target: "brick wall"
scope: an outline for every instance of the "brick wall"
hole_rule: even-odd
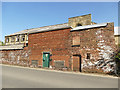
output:
[[[114,37],[114,24],[112,23],[108,23],[107,26],[103,27],[95,28],[91,29],[87,29],[76,31],[71,32],[70,29],[56,30],[54,31],[42,32],[31,34],[29,34],[29,42],[28,47],[24,47],[24,49],[22,50],[12,50],[0,51],[0,57],[2,61],[2,63],[15,64],[19,65],[23,65],[27,66],[31,65],[31,61],[34,60],[38,60],[38,66],[41,66],[42,68],[43,58],[43,52],[49,52],[50,54],[50,59],[52,59],[52,61],[50,61],[50,66],[54,67],[55,65],[54,61],[64,61],[64,67],[66,67],[69,69],[77,71],[88,72],[94,72],[109,73],[114,72],[115,67],[115,63],[113,59],[113,56],[116,50],[115,42]],[[87,54],[90,55],[88,60]],[[80,69],[82,70],[77,70]]]
[[[113,59],[113,55],[116,49],[114,37],[114,24],[112,23],[107,23],[109,24],[105,27],[96,28],[92,29],[89,29],[77,31],[72,32],[72,33],[71,37],[73,38],[77,36],[78,37],[79,35],[80,39],[80,46],[78,47],[72,47],[73,56],[74,55],[81,55],[81,59],[82,71],[87,72],[101,72],[106,73],[113,72],[115,67],[114,68],[115,64],[115,63]],[[90,59],[87,59],[87,53],[90,53]]]
[[[29,34],[29,44],[28,46],[30,51],[31,49],[30,61],[33,60],[38,60],[39,64],[38,62],[38,65],[42,66],[43,58],[43,52],[49,52],[51,54],[50,59],[52,59],[52,61],[50,63],[51,66],[54,66],[54,61],[57,60],[61,60],[65,62],[65,67],[69,67],[70,52],[69,50],[70,46],[69,43],[70,43],[69,41],[70,29],[63,29],[65,30],[60,30],[45,32],[37,33],[33,34]]]

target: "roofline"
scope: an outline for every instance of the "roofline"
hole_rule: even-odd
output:
[[[28,33],[24,33],[12,35],[15,33],[8,35],[4,36],[6,37],[13,36],[25,34],[29,34],[29,31]],[[28,31],[33,29],[37,29],[45,27],[47,27],[47,26],[43,26],[41,27],[28,29],[24,29],[27,30],[28,30]],[[61,24],[49,25],[48,26],[52,26],[59,25],[66,24],[68,23],[63,23]],[[59,29],[63,29],[65,28],[61,28]],[[52,30],[47,30],[50,31]],[[57,28],[56,30],[58,30]],[[69,25],[69,27],[70,27],[70,26]],[[22,29],[22,31],[23,31],[23,30]],[[17,33],[17,32],[16,31],[16,33]]]
[[[108,23],[102,23],[98,24],[88,25],[76,27],[71,30],[72,31],[77,31],[86,29],[90,29],[94,28],[103,27],[107,26]]]
[[[66,29],[73,28],[69,26],[67,27],[66,27],[54,29],[43,31],[31,32],[27,34],[32,34],[45,32],[54,31],[60,30],[63,29],[61,30]]]
[[[22,34],[18,34],[12,35],[13,34],[4,36],[7,37],[14,36],[18,35],[20,35],[24,34],[22,35],[27,34],[29,33],[20,33]]]
[[[68,23],[60,23],[62,24],[57,24],[45,26],[43,26],[36,28],[24,29],[27,30],[38,29],[44,27],[52,26],[57,25],[66,24]]]

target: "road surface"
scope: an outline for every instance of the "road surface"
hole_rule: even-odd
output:
[[[118,88],[118,78],[106,77],[94,76],[82,74],[78,74],[66,72],[60,72],[48,70],[34,69],[32,69],[20,67],[6,65],[2,65],[2,88]]]

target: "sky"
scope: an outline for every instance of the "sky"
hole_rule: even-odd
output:
[[[98,23],[110,22],[114,22],[114,25],[117,26],[118,26],[118,3],[116,2],[2,2],[2,41],[4,41],[4,36],[7,35],[27,29],[34,28],[51,25],[64,23],[68,22],[68,18],[83,15],[88,14],[92,14],[92,21]]]

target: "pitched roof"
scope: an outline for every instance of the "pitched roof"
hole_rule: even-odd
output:
[[[33,33],[42,32],[55,30],[69,28],[73,28],[67,24],[69,23],[62,23],[64,24],[59,24],[47,26],[36,28],[28,29],[17,32],[6,36],[11,36],[19,34]],[[86,29],[98,27],[105,26],[108,24],[106,23],[102,23],[98,24],[88,25],[76,27],[71,30],[72,31]],[[115,33],[113,34],[118,35],[120,35],[120,32],[116,31],[117,30],[118,30],[117,26],[115,29]]]
[[[23,30],[19,32],[17,32],[6,36],[10,36],[19,34],[32,33],[41,32],[54,30],[68,28],[70,28],[70,26],[68,26],[68,23],[62,23],[64,24],[59,24],[47,26],[36,28],[29,29]]]
[[[62,29],[68,28],[72,28],[69,26],[68,27],[68,23],[63,23],[65,24],[60,24],[49,26],[42,27],[38,29],[34,30],[32,30],[28,33],[34,33],[41,32],[50,31]]]

